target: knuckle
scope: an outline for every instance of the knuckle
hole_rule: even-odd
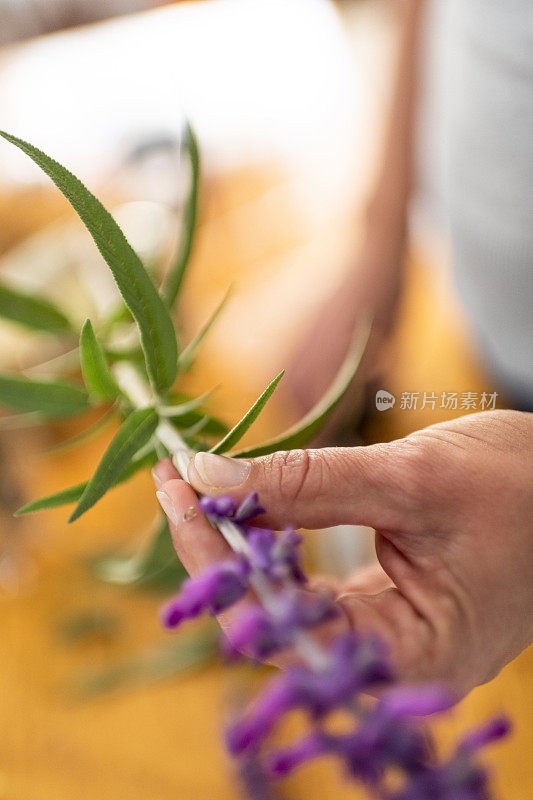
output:
[[[307,494],[311,491],[318,491],[322,482],[322,474],[321,459],[317,458],[313,451],[302,449],[287,451],[276,452],[270,456],[270,462],[267,466],[277,480],[279,497],[286,503],[296,502],[303,494]]]

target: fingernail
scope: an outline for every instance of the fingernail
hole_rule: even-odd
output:
[[[162,491],[157,491],[156,496],[163,510],[172,524],[177,525],[178,523],[178,515],[176,509],[172,500],[166,492]]]
[[[162,486],[164,482],[163,482],[155,470],[152,470],[152,476],[155,484],[158,489]]]
[[[216,488],[225,488],[236,487],[240,485],[248,478],[251,468],[251,462],[234,459],[210,453],[200,452],[195,455],[193,463],[203,483]]]

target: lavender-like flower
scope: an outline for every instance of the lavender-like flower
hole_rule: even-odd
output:
[[[264,659],[276,651],[289,647],[298,631],[311,629],[335,618],[338,612],[328,595],[315,595],[299,590],[292,590],[280,595],[278,599],[279,613],[277,617],[258,605],[251,606],[244,610],[231,632],[231,638],[228,644],[230,653],[235,654],[243,652],[257,659]]]
[[[350,776],[357,778],[384,800],[489,800],[487,772],[474,760],[480,748],[507,733],[509,723],[501,717],[466,735],[446,762],[436,763],[427,737],[416,718],[448,710],[456,700],[446,686],[393,686],[393,675],[385,647],[378,639],[348,631],[332,641],[327,651],[311,641],[301,648],[302,640],[315,627],[336,617],[337,609],[331,598],[304,590],[306,578],[301,565],[301,536],[291,528],[277,535],[272,530],[251,524],[264,510],[256,493],[251,493],[238,505],[231,497],[203,497],[199,506],[215,525],[228,520],[242,539],[245,554],[209,567],[202,575],[184,582],[181,593],[162,610],[162,621],[170,629],[204,611],[215,614],[238,602],[249,588],[265,600],[263,604],[247,604],[230,631],[228,648],[233,656],[241,652],[262,660],[279,650],[291,649],[303,656],[301,662],[273,678],[249,710],[228,728],[226,739],[229,751],[240,760],[240,770],[252,800],[267,798],[267,774],[283,776],[304,762],[324,754],[337,755]],[[265,758],[262,748],[267,737],[287,712],[297,708],[306,712],[314,729],[298,742]],[[345,734],[331,734],[325,725],[329,713],[342,708],[353,715],[353,729]],[[390,767],[404,773],[402,788],[390,791],[384,779]],[[380,700],[373,705],[361,701],[360,695],[377,686],[382,687]]]
[[[237,558],[212,565],[196,578],[190,578],[183,583],[181,592],[162,609],[161,618],[164,625],[169,628],[175,628],[184,620],[196,617],[204,610],[214,614],[219,613],[239,600],[245,593],[248,587],[249,564],[246,559]]]
[[[385,659],[384,648],[375,640],[361,638],[349,632],[335,640],[330,651],[330,662],[326,670],[318,670],[302,665],[293,667],[270,683],[249,714],[230,727],[227,733],[228,747],[233,754],[237,754],[248,748],[257,746],[267,735],[282,716],[288,711],[295,708],[305,709],[312,718],[318,719],[338,708],[350,706],[355,694],[391,679],[390,669]]]

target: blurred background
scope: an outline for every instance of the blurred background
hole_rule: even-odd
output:
[[[112,211],[147,264],[172,258],[189,177],[179,155],[185,116],[195,125],[202,156],[199,232],[177,322],[185,338],[192,337],[232,283],[231,299],[186,383],[189,391],[204,391],[219,383],[216,411],[231,423],[247,408],[277,369],[288,367],[287,384],[250,433],[250,442],[278,432],[297,419],[309,404],[302,386],[299,341],[328,295],[356,265],[366,230],[368,201],[377,178],[398,46],[397,4],[379,0],[206,0],[173,4],[147,0],[0,0],[0,127],[25,138],[70,167]],[[76,423],[17,429],[0,419],[0,610],[3,640],[0,668],[0,800],[69,800],[74,797],[233,800],[242,792],[222,749],[220,730],[247,666],[223,670],[213,657],[212,634],[202,628],[172,637],[160,629],[156,609],[172,589],[171,580],[104,582],[89,567],[102,552],[136,556],[157,513],[153,487],[144,474],[112,493],[74,527],[67,527],[65,509],[15,520],[11,513],[25,501],[85,479],[113,434],[104,428],[81,448],[48,452],[77,431]],[[412,203],[406,279],[390,336],[378,356],[373,354],[343,415],[324,440],[337,443],[385,441],[464,412],[438,407],[401,408],[401,393],[489,393],[497,390],[482,364],[452,291],[439,177],[442,169],[438,92],[443,56],[439,33],[444,3],[437,1],[427,19],[418,152],[418,190]],[[77,323],[110,309],[117,295],[104,263],[65,201],[29,160],[7,144],[0,145],[0,276],[11,284],[61,300]],[[443,747],[456,731],[505,707],[516,720],[515,736],[492,753],[498,795],[507,800],[528,800],[530,781],[532,655],[527,651],[490,684],[473,692],[440,727]],[[342,574],[373,559],[372,535],[363,529],[310,533],[307,556],[314,570]],[[58,344],[0,320],[0,369],[47,375]],[[330,800],[363,796],[326,763],[306,768],[279,788],[279,797]],[[384,414],[375,409],[376,389],[394,393],[398,402]]]

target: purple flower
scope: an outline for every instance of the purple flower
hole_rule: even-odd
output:
[[[404,789],[393,797],[392,800],[431,800],[435,797],[439,800],[489,800],[488,773],[483,767],[473,761],[472,756],[480,748],[508,734],[510,727],[509,721],[504,717],[496,717],[465,736],[460,742],[454,755],[443,765],[426,769],[419,774],[411,777]]]
[[[448,687],[437,684],[416,686],[398,686],[387,690],[381,697],[381,703],[389,713],[401,716],[425,716],[444,711],[452,707],[458,700]]]
[[[481,767],[472,763],[467,759],[459,761],[457,759],[442,767],[428,768],[410,776],[402,790],[392,796],[390,800],[489,800],[487,772]]]
[[[304,761],[322,754],[329,753],[337,755],[345,764],[352,775],[367,783],[377,784],[389,767],[399,767],[411,773],[416,772],[423,768],[427,757],[427,750],[423,733],[405,719],[389,714],[382,705],[378,704],[370,712],[364,713],[355,731],[341,735],[332,735],[319,731],[305,738],[292,747],[275,753],[270,761],[274,774],[286,774]]]
[[[200,509],[209,517],[215,521],[223,518],[230,517],[234,514],[236,507],[236,501],[232,498],[228,496],[214,497],[205,496],[200,499],[199,504]]]
[[[251,552],[251,559],[255,567],[269,574],[273,567],[273,551],[276,541],[276,534],[271,530],[251,527],[247,529],[247,539]]]
[[[226,742],[229,750],[234,756],[250,749],[255,749],[272,728],[278,719],[292,706],[293,698],[293,688],[287,674],[279,676],[270,682],[266,690],[255,703],[253,713],[231,725],[226,732]]]
[[[490,720],[486,723],[469,732],[463,737],[458,746],[458,751],[468,753],[472,753],[492,742],[504,737],[508,734],[511,729],[510,720],[505,716],[499,716]]]
[[[424,735],[420,729],[408,721],[389,714],[380,704],[362,718],[357,729],[354,733],[332,739],[331,750],[339,755],[345,762],[351,774],[369,783],[376,783],[383,775],[386,769],[393,766],[402,768],[411,773],[416,772],[422,768],[427,758],[427,749]]]
[[[295,532],[294,529],[287,529],[277,536],[272,530],[250,527],[247,531],[247,539],[252,552],[252,559],[255,566],[263,571],[272,579],[278,581],[289,580],[301,583],[306,580],[301,567],[299,550],[303,537]]]
[[[217,497],[205,496],[200,499],[199,504],[202,511],[214,521],[224,518],[227,518],[242,526],[251,519],[252,519],[266,511],[260,504],[257,492],[252,492],[242,501],[238,507],[236,501],[231,496],[223,496]]]
[[[260,606],[251,606],[242,613],[231,633],[230,652],[243,652],[257,659],[263,659],[278,650],[291,646],[295,633],[301,630],[310,629],[334,618],[338,612],[328,595],[315,595],[297,590],[287,592],[279,597],[280,612],[275,616]]]
[[[259,497],[257,492],[251,492],[240,504],[233,516],[234,521],[241,525],[258,516],[265,513],[265,508],[259,503]]]
[[[292,708],[304,708],[313,718],[319,718],[334,709],[350,705],[356,692],[367,689],[371,685],[390,680],[391,674],[381,645],[373,640],[361,638],[350,632],[338,638],[331,647],[331,660],[327,669],[319,671],[303,665],[292,668],[269,684],[249,714],[234,724],[228,732],[228,745],[231,752],[238,753],[249,747],[257,746],[270,732],[280,717]]]
[[[161,612],[161,618],[164,625],[169,628],[177,627],[183,620],[193,618],[199,615],[202,611],[207,610],[211,613],[218,613],[238,601],[245,593],[248,587],[249,565],[245,559],[237,558],[212,565],[197,577],[186,580],[183,584],[180,594],[166,605]]]
[[[239,776],[247,797],[251,798],[251,800],[276,800],[278,793],[274,791],[271,776],[266,771],[258,754],[254,752],[245,755],[241,760],[239,764]]]

